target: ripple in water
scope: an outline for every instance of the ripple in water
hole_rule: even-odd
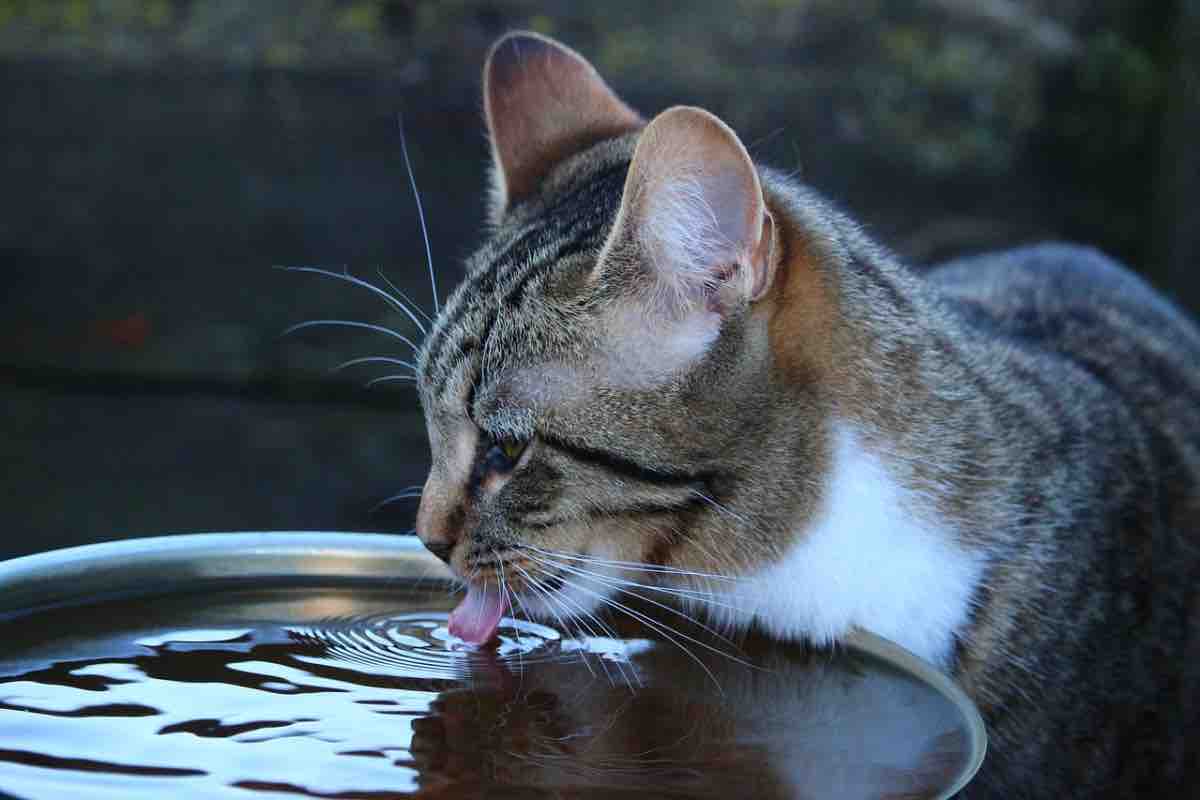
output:
[[[376,674],[443,680],[465,680],[494,674],[498,663],[511,671],[521,671],[542,662],[576,658],[577,647],[562,647],[562,637],[554,628],[528,621],[506,618],[498,629],[496,642],[482,648],[466,644],[449,634],[447,627],[448,614],[419,613],[363,615],[328,619],[313,625],[289,628],[298,641],[322,646],[323,656],[299,656],[305,663],[338,666],[354,665]]]

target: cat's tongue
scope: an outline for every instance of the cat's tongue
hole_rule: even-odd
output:
[[[482,644],[491,639],[498,627],[501,619],[508,608],[507,599],[497,590],[471,584],[468,588],[466,596],[462,601],[450,614],[448,623],[449,633],[471,644]]]

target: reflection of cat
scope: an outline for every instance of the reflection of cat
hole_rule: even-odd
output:
[[[593,675],[577,661],[543,662],[523,674],[443,693],[431,707],[432,715],[414,722],[412,747],[423,785],[483,785],[501,797],[497,784],[540,791],[536,796],[615,797],[780,798],[929,798],[946,788],[963,765],[966,740],[952,706],[924,687],[886,669],[859,672],[854,657],[802,656],[793,651],[762,649],[760,670],[709,654],[700,668],[665,642],[655,642],[632,659],[643,686],[634,692],[619,680],[606,680],[598,663]]]
[[[922,274],[904,268],[807,187],[753,163],[732,129],[704,110],[674,107],[647,123],[615,96],[582,57],[542,37],[517,34],[498,43],[485,68],[485,101],[495,167],[490,234],[420,348],[417,377],[434,455],[417,522],[420,537],[468,582],[467,597],[450,620],[457,635],[480,642],[490,637],[511,603],[538,615],[580,619],[615,598],[627,579],[673,584],[688,604],[733,627],[754,624],[777,636],[828,643],[860,627],[891,639],[958,676],[986,714],[993,746],[976,790],[994,797],[1131,796],[1184,780],[1186,764],[1200,762],[1197,566],[1200,562],[1200,332],[1141,281],[1093,251],[1048,246],[977,258]]]

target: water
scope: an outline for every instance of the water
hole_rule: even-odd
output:
[[[218,591],[55,610],[0,624],[6,650],[0,657],[0,791],[31,800],[67,798],[198,798],[587,797],[743,797],[774,798],[937,797],[968,760],[968,738],[961,712],[939,693],[896,669],[861,653],[817,654],[749,639],[736,651],[716,639],[709,641],[729,657],[694,646],[691,654],[637,626],[618,628],[619,638],[573,637],[545,625],[505,620],[497,646],[475,649],[449,636],[445,626],[451,600],[442,592],[420,593],[402,584],[375,588],[305,587]]]

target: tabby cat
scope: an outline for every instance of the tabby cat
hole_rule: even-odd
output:
[[[484,70],[484,101],[494,164],[489,233],[420,348],[416,371],[434,459],[418,512],[418,536],[469,585],[450,625],[466,641],[486,642],[512,602],[533,616],[586,618],[611,600],[639,563],[638,581],[676,586],[679,601],[733,631],[755,626],[773,636],[827,645],[860,628],[889,638],[954,675],[978,703],[989,726],[990,754],[970,797],[1125,797],[1191,790],[1186,765],[1200,763],[1200,594],[1200,330],[1134,275],[1093,250],[1051,244],[976,257],[921,271],[904,266],[806,185],[752,161],[733,130],[704,109],[675,106],[645,123],[576,52],[541,36],[519,32],[495,44]]]

